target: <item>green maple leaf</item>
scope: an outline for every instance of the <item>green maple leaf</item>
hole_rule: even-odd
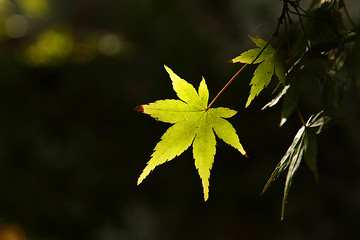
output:
[[[296,173],[299,168],[301,162],[303,157],[304,157],[307,164],[314,174],[316,181],[318,181],[317,164],[316,153],[317,155],[317,145],[316,134],[319,134],[329,119],[328,117],[324,116],[323,111],[318,113],[311,116],[308,120],[305,125],[301,127],[295,136],[292,143],[280,161],[275,168],[265,186],[262,192],[262,194],[269,188],[271,183],[283,172],[288,168],[288,172],[286,178],[283,197],[282,206],[281,219],[283,220],[285,211],[285,207],[290,189]]]
[[[267,42],[259,38],[254,38],[250,36],[251,39],[259,48],[251,49],[243,53],[239,56],[231,60],[232,63],[240,62],[250,64],[259,64],[255,71],[254,70],[254,75],[250,83],[251,87],[250,94],[246,103],[247,108],[252,101],[264,88],[268,86],[274,73],[278,78],[281,83],[285,84],[286,71],[281,57],[279,53],[272,48]]]
[[[149,162],[138,179],[138,185],[144,180],[155,167],[173,159],[182,153],[191,145],[193,146],[193,156],[195,160],[195,165],[202,181],[205,202],[208,199],[210,171],[212,167],[216,150],[216,141],[215,134],[226,143],[239,150],[246,157],[246,153],[241,144],[234,128],[225,118],[229,118],[235,115],[237,111],[226,108],[208,108],[209,91],[203,77],[198,89],[198,93],[190,83],[177,76],[170,68],[164,66],[172,81],[173,88],[180,100],[170,99],[157,101],[149,104],[138,106],[137,110],[145,113],[160,121],[174,124],[163,135],[159,143],[155,146],[154,151]]]

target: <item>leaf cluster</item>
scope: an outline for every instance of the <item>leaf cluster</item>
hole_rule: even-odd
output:
[[[350,86],[360,87],[360,27],[353,22],[348,13],[344,1],[331,0],[320,3],[315,0],[307,11],[300,6],[300,1],[283,0],[282,12],[274,32],[270,39],[266,41],[257,37],[249,37],[257,47],[244,52],[229,62],[236,63],[244,63],[242,67],[230,80],[208,106],[209,93],[204,79],[201,81],[198,92],[188,83],[179,77],[169,68],[165,67],[171,78],[174,89],[180,100],[162,100],[138,107],[139,110],[161,121],[174,124],[163,136],[155,148],[151,158],[138,180],[138,184],[157,166],[176,157],[192,145],[196,167],[202,180],[205,201],[208,197],[209,179],[215,153],[215,134],[225,142],[238,150],[246,156],[245,152],[240,143],[234,128],[226,119],[232,116],[237,112],[227,108],[210,108],[213,103],[247,65],[257,65],[250,83],[250,91],[245,108],[268,86],[272,79],[277,82],[273,98],[264,106],[262,110],[281,104],[280,128],[295,112],[302,126],[298,131],[288,149],[275,168],[261,193],[266,191],[274,180],[287,169],[282,205],[281,219],[283,219],[288,195],[296,173],[303,159],[314,174],[315,180],[319,181],[317,169],[317,137],[329,123],[341,118],[341,102],[346,90]],[[300,106],[310,106],[308,110],[310,117],[305,121],[299,106]],[[344,15],[351,24],[351,29],[345,28]],[[276,38],[277,48],[271,45]]]
[[[288,169],[286,179],[282,204],[282,210],[281,219],[284,219],[285,206],[287,199],[295,174],[299,167],[303,157],[309,168],[313,171],[316,181],[318,181],[317,164],[317,142],[316,135],[321,133],[323,127],[328,120],[326,116],[323,115],[323,112],[319,112],[319,113],[310,117],[304,126],[301,127],[295,136],[292,143],[288,149],[285,154],[277,165],[271,176],[267,182],[262,192],[263,193],[269,188],[271,183],[284,171]]]
[[[283,11],[275,31],[268,43],[260,39],[250,38],[259,48],[249,50],[231,61],[254,64],[259,64],[254,72],[254,76],[250,83],[251,89],[246,107],[264,88],[268,86],[272,75],[276,75],[278,80],[277,95],[261,109],[270,108],[281,102],[281,117],[280,126],[284,125],[292,114],[296,112],[302,125],[295,136],[290,146],[276,167],[264,188],[262,194],[266,191],[274,180],[287,169],[282,206],[281,218],[284,219],[285,206],[294,177],[303,158],[314,174],[316,181],[319,179],[317,171],[317,135],[330,123],[342,119],[341,112],[341,102],[348,86],[360,86],[359,82],[360,76],[358,67],[360,63],[359,46],[359,26],[354,24],[348,14],[344,1],[325,1],[320,6],[309,11],[303,10],[299,5],[299,1],[283,1]],[[300,104],[304,106],[310,106],[310,110],[318,113],[312,114],[306,122],[303,117],[299,107]],[[343,19],[343,15],[347,16],[352,25],[352,29],[347,29]],[[271,40],[276,37],[278,41],[277,51],[270,46]],[[281,24],[285,25],[284,39],[280,38],[279,28]],[[297,17],[297,21],[292,19]]]

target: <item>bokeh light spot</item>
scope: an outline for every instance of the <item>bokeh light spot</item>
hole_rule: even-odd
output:
[[[19,38],[24,36],[27,32],[29,28],[29,22],[27,18],[22,15],[13,15],[6,19],[5,24],[5,30],[8,35],[13,38]]]
[[[118,37],[112,34],[105,34],[99,39],[98,46],[98,51],[107,56],[111,56],[116,54],[118,53],[120,49],[121,43]]]
[[[45,0],[18,0],[17,2],[18,4],[25,14],[32,18],[42,18],[46,17],[49,11],[49,6],[47,1]]]
[[[12,224],[8,224],[10,225],[6,225],[0,226],[0,240],[26,240],[27,238],[25,232],[19,226]]]
[[[29,65],[56,65],[64,63],[67,59],[71,53],[73,45],[73,40],[70,34],[66,32],[61,32],[52,30],[48,30],[43,33],[39,35],[36,42],[27,47],[25,51],[25,58]]]

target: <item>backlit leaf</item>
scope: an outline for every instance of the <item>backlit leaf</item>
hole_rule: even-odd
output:
[[[231,60],[232,63],[240,62],[250,64],[259,64],[257,68],[254,72],[254,75],[250,83],[251,87],[250,93],[245,107],[248,107],[252,101],[264,88],[268,86],[270,82],[273,75],[275,74],[278,78],[281,83],[285,85],[286,71],[283,61],[281,57],[278,52],[273,49],[267,42],[259,38],[254,38],[250,36],[251,40],[255,43],[258,48],[251,49],[243,53],[239,56]]]
[[[193,86],[178,76],[170,69],[170,68],[164,66],[172,81],[173,88],[180,100],[169,99],[156,101],[156,102],[139,106],[136,109],[147,114],[160,121],[174,124],[165,132],[160,141],[156,146],[150,160],[140,176],[137,183],[140,184],[149,174],[155,167],[173,159],[182,153],[192,145],[193,147],[193,155],[195,162],[195,166],[201,178],[203,187],[204,199],[207,200],[209,195],[209,180],[216,150],[216,139],[215,134],[226,143],[232,146],[246,156],[246,153],[241,144],[234,128],[225,118],[229,118],[235,115],[237,111],[226,108],[208,108],[209,92],[204,78],[203,77],[197,93]]]
[[[290,86],[291,85],[288,85],[284,87],[278,95],[263,107],[262,110],[266,109],[267,108],[275,106],[281,98],[285,95],[288,90]]]

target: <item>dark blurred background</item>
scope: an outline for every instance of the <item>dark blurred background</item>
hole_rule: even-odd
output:
[[[279,128],[280,106],[261,112],[261,107],[271,99],[271,90],[265,90],[248,108],[244,109],[252,73],[250,68],[237,79],[215,104],[240,110],[237,116],[231,119],[250,158],[246,159],[233,149],[219,140],[210,182],[210,199],[203,202],[202,187],[189,150],[169,163],[158,167],[139,187],[135,183],[160,137],[169,126],[133,110],[137,105],[163,99],[176,97],[162,64],[168,65],[179,75],[198,87],[202,75],[207,79],[211,99],[240,67],[226,62],[252,46],[248,34],[268,39],[273,31],[282,7],[282,1],[267,1],[141,0],[61,0],[0,0],[0,240],[46,239],[50,240],[71,239],[109,240],[126,239],[160,240],[175,239],[354,239],[360,235],[360,126],[359,93],[352,84],[347,91],[342,104],[343,121],[318,137],[319,152],[318,159],[320,182],[316,184],[311,171],[303,163],[298,172],[289,196],[285,220],[280,222],[281,200],[285,176],[280,177],[261,198],[260,193],[275,166],[287,149],[302,123],[293,115],[283,127]],[[359,1],[345,1],[355,22],[359,21]],[[301,106],[305,118],[314,113],[310,105]]]

